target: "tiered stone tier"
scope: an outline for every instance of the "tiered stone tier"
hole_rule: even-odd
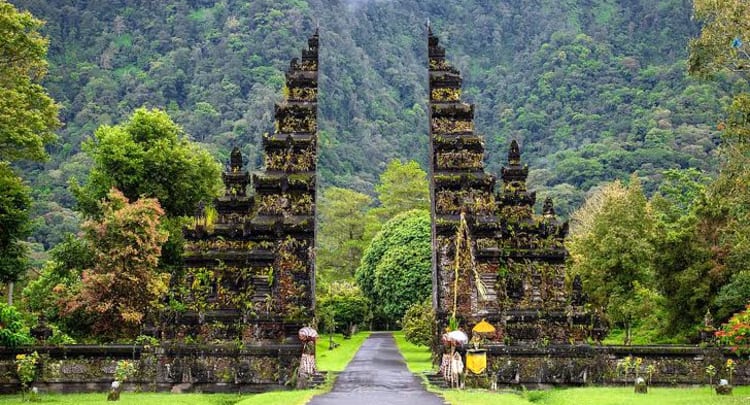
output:
[[[432,202],[434,259],[433,264],[433,301],[442,331],[454,315],[460,326],[468,331],[484,317],[498,329],[491,341],[507,344],[531,344],[581,342],[591,335],[594,318],[583,310],[580,294],[571,294],[565,284],[565,261],[567,254],[563,242],[569,225],[557,221],[551,199],[545,200],[542,217],[533,213],[536,195],[525,186],[529,168],[522,164],[519,145],[515,140],[510,145],[507,164],[502,171],[502,188],[495,194],[495,177],[483,171],[484,146],[482,137],[474,132],[474,106],[461,100],[461,73],[445,60],[445,50],[430,29],[428,36],[430,111],[431,192]]]
[[[199,208],[194,225],[185,230],[186,246],[184,270],[173,275],[172,292],[175,298],[165,315],[162,328],[167,339],[190,342],[241,341],[245,343],[279,343],[296,339],[297,330],[312,319],[314,306],[314,218],[317,152],[318,32],[308,39],[308,47],[302,51],[301,59],[293,59],[286,74],[286,99],[275,106],[275,132],[263,137],[265,170],[250,175],[244,166],[243,158],[238,147],[232,151],[229,165],[222,176],[226,193],[214,201],[215,216],[211,209]],[[253,194],[247,193],[251,178]]]

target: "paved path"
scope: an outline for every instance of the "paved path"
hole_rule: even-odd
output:
[[[353,359],[346,368],[337,378],[331,392],[313,398],[307,405],[364,405],[373,404],[396,405],[445,405],[444,401],[434,394],[427,392],[418,377],[408,371],[403,357],[398,350],[390,332],[374,332],[365,341]]]

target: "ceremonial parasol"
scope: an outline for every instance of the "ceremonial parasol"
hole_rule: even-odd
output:
[[[481,334],[490,334],[495,332],[496,331],[495,327],[486,321],[487,320],[482,319],[482,321],[481,321],[474,326],[472,330],[474,333]]]
[[[309,342],[314,341],[318,338],[318,334],[316,330],[310,327],[304,327],[299,330],[298,335],[300,340],[304,342]]]
[[[451,345],[460,346],[465,345],[468,341],[468,336],[462,331],[458,330],[447,333],[448,340]]]

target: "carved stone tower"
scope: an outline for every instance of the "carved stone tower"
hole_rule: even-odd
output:
[[[244,343],[281,342],[296,339],[297,329],[312,320],[314,307],[314,246],[317,144],[318,55],[319,37],[317,32],[308,39],[307,48],[303,50],[301,59],[293,59],[286,74],[286,99],[275,106],[275,132],[263,136],[265,170],[252,175],[253,194],[247,195],[251,177],[244,167],[245,163],[238,147],[233,149],[228,166],[222,176],[226,193],[214,201],[213,208],[200,207],[193,225],[185,229],[186,247],[184,270],[173,275],[171,309],[166,312],[162,329],[166,338],[178,341],[240,341]]]
[[[474,106],[461,101],[461,73],[445,60],[445,50],[430,29],[428,36],[428,58],[430,105],[430,163],[433,228],[433,301],[441,331],[453,317],[463,329],[468,330],[484,318],[497,327],[497,333],[490,339],[497,343],[534,344],[543,341],[555,343],[582,342],[590,331],[591,317],[583,311],[581,299],[572,300],[565,284],[565,260],[567,253],[563,244],[568,228],[567,223],[561,223],[556,219],[551,199],[545,200],[542,217],[533,213],[536,195],[525,186],[529,168],[522,164],[520,146],[513,140],[509,148],[507,165],[502,169],[502,188],[494,194],[495,178],[483,170],[484,147],[482,137],[474,133]]]

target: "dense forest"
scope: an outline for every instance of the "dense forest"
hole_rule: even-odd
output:
[[[92,253],[106,257],[109,246],[97,246],[96,229],[132,226],[126,220],[149,205],[110,208],[109,217],[96,204],[119,174],[117,164],[123,144],[130,154],[185,164],[148,182],[130,178],[130,198],[147,188],[177,183],[153,193],[163,208],[169,235],[179,235],[180,222],[193,203],[215,192],[219,172],[212,159],[226,163],[230,149],[239,145],[254,170],[261,168],[261,136],[273,130],[273,105],[284,95],[284,70],[312,31],[320,29],[319,166],[320,183],[318,249],[320,316],[357,301],[358,315],[332,323],[356,324],[366,318],[395,326],[409,304],[418,304],[429,294],[426,219],[427,97],[426,22],[439,34],[451,60],[462,72],[465,99],[476,104],[476,125],[486,142],[485,164],[490,172],[499,173],[511,138],[517,140],[530,167],[529,182],[542,198],[553,195],[558,214],[571,220],[571,274],[582,275],[594,305],[607,309],[611,320],[629,343],[632,330],[639,341],[690,340],[708,308],[723,322],[745,306],[750,295],[750,250],[745,236],[750,225],[746,201],[750,98],[736,97],[747,90],[745,61],[726,69],[725,53],[735,59],[745,43],[734,33],[701,30],[698,19],[711,26],[717,12],[711,8],[694,20],[694,3],[688,0],[485,1],[321,0],[238,1],[178,0],[166,2],[13,0],[9,2],[47,22],[40,30],[49,39],[48,72],[42,83],[59,106],[62,125],[54,142],[44,141],[49,158],[9,159],[30,188],[30,226],[27,239],[31,248],[32,281],[23,293],[30,311],[52,310],[43,299],[60,286],[68,288],[68,306],[50,313],[64,330],[75,331],[63,318],[74,319],[75,302],[96,301],[95,293],[76,292],[82,269],[94,266]],[[138,142],[139,126],[166,129],[164,141],[180,160]],[[150,257],[162,271],[179,262],[179,236],[175,236]],[[703,32],[707,39],[689,52],[689,42]],[[750,15],[741,2],[732,1],[730,11]],[[26,203],[20,179],[8,183]],[[389,289],[397,277],[413,291]],[[165,244],[161,230],[154,229],[153,240]]]
[[[378,176],[392,158],[415,159],[425,167],[427,149],[425,23],[429,19],[446,44],[451,57],[465,77],[465,95],[477,105],[477,129],[486,136],[489,170],[497,173],[510,138],[519,140],[532,170],[529,182],[543,194],[553,193],[564,216],[580,205],[587,190],[603,181],[626,178],[636,170],[650,193],[664,169],[694,167],[711,172],[716,167],[717,123],[728,100],[726,84],[706,83],[686,76],[687,39],[697,33],[689,0],[641,1],[420,1],[173,1],[161,3],[143,1],[75,2],[20,0],[11,2],[47,22],[42,32],[50,37],[50,71],[44,85],[62,106],[63,129],[57,142],[49,148],[51,159],[46,163],[24,167],[33,183],[38,251],[59,243],[64,233],[78,228],[73,209],[75,202],[67,187],[71,179],[83,179],[90,164],[80,147],[99,125],[119,123],[141,105],[161,107],[197,141],[203,143],[223,162],[232,146],[239,145],[257,168],[261,135],[271,130],[273,105],[280,97],[285,66],[307,35],[319,24],[321,32],[321,173],[323,184],[340,186],[371,194]]]

